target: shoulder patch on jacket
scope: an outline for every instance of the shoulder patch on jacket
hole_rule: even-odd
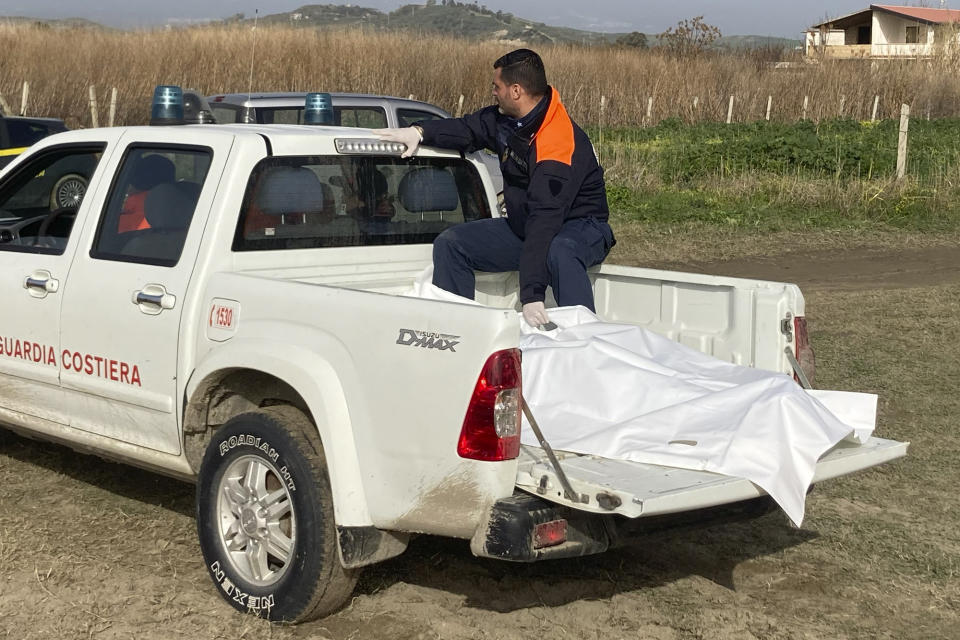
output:
[[[558,179],[554,178],[548,178],[548,184],[549,188],[553,197],[558,197],[562,193],[564,186],[564,182]]]
[[[534,137],[534,141],[536,153],[535,163],[551,160],[559,162],[569,166],[572,162],[575,145],[573,124],[559,98],[559,94],[554,92],[555,99],[551,104],[543,124]]]

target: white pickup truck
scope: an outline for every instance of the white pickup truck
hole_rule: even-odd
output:
[[[300,621],[328,614],[349,599],[360,568],[402,553],[412,533],[468,538],[475,555],[522,562],[603,552],[637,525],[682,511],[697,522],[721,505],[758,503],[764,492],[746,480],[707,473],[557,452],[572,494],[542,449],[520,445],[518,281],[516,273],[478,275],[477,306],[402,296],[431,260],[431,240],[449,225],[497,214],[495,193],[480,157],[422,149],[414,159],[401,160],[399,146],[378,141],[369,130],[301,126],[199,125],[82,130],[49,136],[18,157],[0,176],[0,423],[12,431],[197,482],[197,529],[207,569],[222,596],[236,608],[275,620]],[[604,265],[591,271],[599,315],[607,321],[638,324],[727,361],[787,373],[807,355],[803,297],[794,285]],[[817,464],[817,482],[904,455],[905,444],[873,438],[863,445],[839,444]],[[53,179],[80,160],[94,166],[80,206],[54,209],[33,182]]]

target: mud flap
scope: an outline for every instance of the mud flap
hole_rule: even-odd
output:
[[[380,530],[374,527],[351,527],[337,526],[338,541],[341,563],[345,568],[357,568],[373,564],[399,555],[406,550],[410,534]]]

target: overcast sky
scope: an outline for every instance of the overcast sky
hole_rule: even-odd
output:
[[[479,4],[513,13],[518,16],[551,24],[599,31],[659,33],[683,19],[703,15],[708,23],[717,25],[724,35],[766,35],[799,38],[802,31],[827,17],[835,17],[868,8],[870,1],[840,0],[480,0]],[[127,27],[156,25],[172,22],[218,19],[240,12],[252,17],[256,8],[261,15],[290,11],[308,3],[301,0],[74,0],[0,0],[0,16],[24,16],[50,18],[81,17],[112,26]],[[353,4],[387,11],[412,2],[397,0],[356,0]],[[939,6],[939,0],[888,0],[889,4]],[[335,0],[321,0],[315,3],[338,4]],[[954,8],[960,8],[960,1],[953,0]]]

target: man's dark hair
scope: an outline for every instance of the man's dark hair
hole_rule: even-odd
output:
[[[493,67],[501,70],[501,78],[507,85],[518,84],[529,94],[533,97],[538,97],[544,95],[548,88],[543,62],[539,55],[530,49],[517,49],[506,54],[495,61]]]

